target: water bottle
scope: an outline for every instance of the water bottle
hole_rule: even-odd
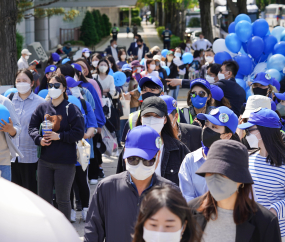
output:
[[[50,131],[52,131],[53,123],[50,121],[46,119],[42,122],[42,135],[46,134],[45,133],[45,132]]]

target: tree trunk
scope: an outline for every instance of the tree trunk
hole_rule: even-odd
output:
[[[237,0],[237,4],[238,14],[245,13],[243,14],[247,14],[247,1],[245,0]]]
[[[158,26],[163,26],[163,21],[162,23],[163,19],[163,15],[162,6],[162,2],[158,2],[157,5],[158,13],[159,13],[157,21],[158,21]]]
[[[0,85],[14,85],[15,77],[17,70],[17,58],[16,35],[16,29],[17,13],[17,9],[16,0],[0,0],[0,57],[1,55],[0,62]]]
[[[199,0],[200,13],[201,19],[201,24],[202,32],[206,39],[207,39],[211,42],[213,42],[213,36],[211,20],[211,12],[210,10],[211,0]]]

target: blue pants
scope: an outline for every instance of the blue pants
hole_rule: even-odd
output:
[[[177,100],[179,92],[179,86],[176,86],[176,89],[174,89],[170,90],[169,95],[171,96],[176,100]]]
[[[7,180],[11,181],[11,166],[9,165],[0,165],[1,177]]]

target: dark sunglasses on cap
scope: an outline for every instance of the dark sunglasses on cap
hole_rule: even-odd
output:
[[[201,97],[205,97],[206,96],[206,92],[204,91],[200,91],[197,93],[196,91],[192,91],[194,92],[191,92],[191,97],[196,97],[197,95]]]
[[[130,157],[128,157],[127,160],[129,164],[130,165],[135,166],[139,164],[141,160],[143,164],[144,165],[148,167],[153,166],[156,160],[156,157],[154,157],[154,158],[150,160],[146,160],[140,157],[132,156]]]
[[[254,131],[259,129],[257,128],[253,128],[251,129],[245,129],[246,136],[248,136],[252,133],[249,132]]]
[[[60,87],[61,83],[56,83],[52,84],[54,83],[49,83],[48,86],[50,88],[55,87],[53,88],[58,89]]]

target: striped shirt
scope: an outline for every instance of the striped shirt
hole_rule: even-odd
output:
[[[273,208],[276,210],[278,216],[281,233],[281,237],[285,237],[285,165],[278,167],[270,165],[270,163],[266,162],[266,158],[261,156],[258,154],[254,154],[249,157],[249,169],[251,174],[254,181],[254,186],[258,203],[259,203],[268,209]]]
[[[12,140],[16,148],[17,146],[24,156],[24,158],[18,157],[18,163],[36,163],[38,159],[37,156],[37,147],[32,139],[28,133],[28,130],[31,117],[38,105],[46,101],[45,100],[32,92],[25,100],[22,100],[18,93],[15,93],[13,97],[12,102],[14,105],[16,113],[20,121],[22,128],[22,133],[16,138]],[[12,162],[16,161],[13,157]]]

